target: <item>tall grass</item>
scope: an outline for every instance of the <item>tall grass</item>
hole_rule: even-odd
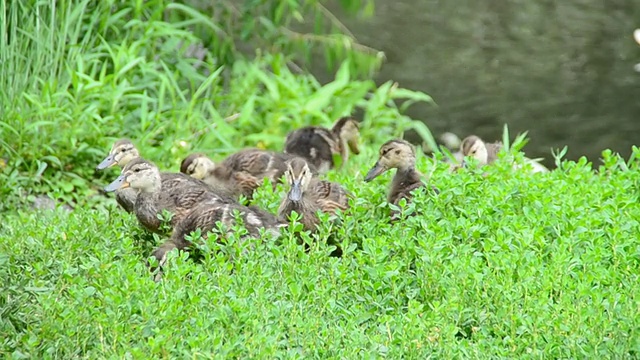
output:
[[[390,83],[378,87],[370,80],[354,80],[350,62],[345,62],[337,72],[335,81],[322,87],[311,75],[293,73],[287,65],[291,57],[281,54],[260,54],[252,61],[239,60],[227,66],[190,30],[190,25],[209,22],[209,29],[214,32],[217,24],[194,9],[185,12],[185,6],[161,1],[137,2],[101,2],[79,1],[44,2],[15,1],[13,7],[3,3],[0,56],[4,65],[0,70],[3,106],[0,155],[10,158],[1,175],[0,192],[7,200],[2,206],[30,199],[33,194],[45,193],[69,203],[82,205],[96,200],[96,175],[92,169],[117,137],[130,137],[141,147],[144,155],[166,167],[175,166],[186,153],[195,149],[216,153],[227,153],[240,147],[251,146],[280,149],[285,133],[295,127],[310,124],[329,124],[337,118],[360,109],[365,111],[363,133],[365,141],[377,134],[398,134],[413,121],[402,115],[392,100],[431,101],[426,95],[398,88]],[[179,7],[184,21],[175,23],[164,22],[164,15]]]

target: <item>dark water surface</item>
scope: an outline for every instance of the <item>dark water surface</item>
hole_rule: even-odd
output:
[[[377,78],[378,83],[393,79],[403,87],[420,90],[432,96],[439,106],[415,105],[408,114],[414,118],[424,120],[436,136],[445,131],[451,131],[462,137],[474,133],[488,140],[500,140],[504,123],[508,124],[513,138],[517,132],[529,130],[530,143],[524,149],[529,157],[545,157],[548,166],[552,163],[550,149],[569,145],[568,158],[575,159],[585,154],[591,161],[597,161],[603,148],[610,148],[628,157],[632,144],[640,144],[640,73],[634,71],[634,65],[640,62],[640,46],[633,40],[633,31],[640,26],[640,0],[607,0],[547,1],[515,0],[505,1],[483,0],[478,1],[408,0],[376,1],[376,16],[368,19],[360,19],[343,15],[337,6],[329,6],[362,43],[385,52],[387,59]],[[331,79],[319,70],[317,74],[320,79]]]

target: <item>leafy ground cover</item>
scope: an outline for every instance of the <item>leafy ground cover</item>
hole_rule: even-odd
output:
[[[322,86],[312,77],[289,70],[287,56],[260,54],[252,61],[238,60],[221,68],[210,53],[203,64],[181,50],[199,42],[187,26],[204,20],[195,13],[189,21],[170,23],[163,21],[164,2],[142,3],[63,1],[54,9],[44,2],[30,8],[26,2],[0,11],[0,24],[20,24],[2,27],[0,51],[4,65],[0,70],[2,105],[0,187],[3,211],[0,226],[0,356],[10,358],[410,358],[635,358],[640,350],[638,317],[640,254],[638,247],[640,208],[638,204],[639,150],[626,162],[610,152],[603,152],[604,165],[596,169],[585,161],[558,161],[558,168],[549,174],[514,173],[505,159],[485,170],[450,173],[446,164],[419,155],[418,167],[441,192],[437,195],[419,194],[407,208],[420,214],[390,225],[384,196],[391,173],[365,184],[362,178],[375,161],[379,144],[413,126],[429,141],[428,130],[402,114],[409,104],[431,99],[389,83],[380,85],[353,76],[350,62],[338,69],[335,81]],[[188,152],[203,151],[219,158],[245,145],[279,150],[287,130],[306,124],[330,124],[335,118],[353,112],[362,114],[362,154],[352,157],[344,169],[327,174],[356,194],[351,210],[335,224],[325,222],[309,253],[287,232],[276,242],[254,239],[255,250],[238,257],[246,243],[202,244],[210,249],[200,264],[174,254],[161,283],[153,282],[144,263],[152,248],[164,239],[146,233],[108,197],[102,196],[98,190],[116,176],[115,170],[97,174],[93,170],[116,137],[131,136],[146,157],[173,171]],[[32,210],[28,203],[40,193],[73,206],[74,210]],[[255,203],[275,213],[284,189],[275,191],[261,189]],[[324,242],[331,234],[345,250],[342,258],[329,257],[333,249]],[[391,100],[405,100],[399,107]]]
[[[413,206],[421,214],[391,226],[384,198],[388,176],[368,185],[361,178],[376,157],[370,146],[347,170],[330,174],[357,195],[351,214],[343,216],[341,224],[323,226],[322,239],[331,230],[347,249],[342,259],[327,256],[333,249],[320,241],[307,254],[288,233],[277,243],[255,240],[256,250],[241,258],[239,244],[207,245],[220,251],[210,252],[200,265],[182,257],[173,257],[162,283],[153,283],[143,263],[157,240],[144,235],[133,218],[112,204],[101,210],[84,209],[38,213],[22,211],[5,217],[0,244],[0,281],[3,285],[1,332],[5,334],[1,352],[16,357],[210,358],[214,357],[323,358],[364,357],[416,358],[487,357],[636,357],[638,350],[638,279],[640,256],[637,245],[640,211],[635,194],[639,170],[621,171],[613,159],[610,171],[593,172],[587,161],[563,163],[560,169],[548,174],[511,173],[505,163],[489,169],[487,178],[475,170],[451,175],[444,164],[437,165],[421,156],[418,168],[432,174],[431,183],[441,190],[439,196],[419,194]],[[261,190],[256,203],[274,211],[281,191]]]

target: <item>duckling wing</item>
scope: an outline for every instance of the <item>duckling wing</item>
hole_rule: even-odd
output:
[[[287,135],[285,142],[284,149],[285,153],[297,155],[306,159],[318,169],[329,168],[333,167],[333,154],[339,152],[338,142],[330,131],[326,129],[318,127],[307,127],[295,130]]]
[[[233,173],[233,179],[234,187],[236,191],[243,194],[249,198],[251,198],[253,191],[259,187],[262,183],[262,179],[244,171]]]
[[[265,177],[269,178],[274,183],[278,181],[286,169],[285,161],[283,157],[268,151],[257,149],[247,149],[232,155],[226,159],[224,165],[230,168],[234,172],[243,172],[253,176],[260,182]]]
[[[199,229],[201,230],[201,235],[205,238],[207,237],[207,233],[214,229],[217,221],[222,221],[224,214],[224,206],[225,205],[210,201],[204,201],[194,208],[176,224],[172,235],[170,241],[175,244],[180,248],[188,245],[188,241],[184,237]]]
[[[162,188],[163,191],[173,191],[171,190],[185,185],[198,186],[206,188],[208,185],[204,182],[198,179],[192,177],[183,173],[176,173],[162,172],[161,174]]]
[[[334,212],[338,209],[345,210],[349,208],[348,199],[350,195],[342,186],[336,183],[323,180],[318,180],[313,184],[312,190],[314,196],[317,200],[323,212]]]
[[[272,226],[271,221],[276,222],[275,216],[255,207],[250,208],[239,204],[223,204],[213,201],[204,201],[190,212],[176,227],[172,237],[172,241],[177,244],[185,241],[183,237],[194,231],[200,230],[202,236],[206,238],[207,234],[217,229],[217,221],[229,228],[235,225],[235,219],[234,212],[239,212],[245,227],[250,234],[255,236],[259,234],[258,228],[269,228]]]
[[[187,184],[181,187],[177,187],[170,191],[163,193],[160,199],[166,203],[165,207],[174,213],[171,223],[175,225],[188,215],[192,210],[204,202],[219,204],[232,204],[236,201],[228,197],[221,196],[204,187],[194,186]]]
[[[224,160],[222,165],[227,167],[234,171],[245,171],[253,174],[262,172],[266,168],[269,161],[270,155],[267,151],[256,149],[244,149],[229,156]]]

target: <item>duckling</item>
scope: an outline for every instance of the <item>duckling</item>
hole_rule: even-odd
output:
[[[108,155],[96,168],[96,170],[103,170],[109,167],[116,165],[123,167],[127,165],[132,160],[139,157],[139,152],[129,139],[123,138],[114,143]],[[131,213],[133,210],[138,192],[132,188],[123,188],[115,191],[116,202],[127,212]]]
[[[118,165],[122,167],[126,166],[132,160],[139,157],[139,152],[130,139],[123,138],[116,141],[113,145],[107,156],[96,168],[96,170],[102,170],[113,166]]]
[[[193,245],[185,237],[198,229],[201,231],[201,235],[205,240],[209,235],[209,233],[217,230],[217,223],[220,222],[224,226],[230,228],[234,226],[236,220],[234,212],[238,212],[248,233],[240,238],[252,237],[256,237],[260,235],[260,229],[264,229],[269,236],[276,238],[280,235],[280,228],[288,225],[278,220],[275,215],[254,206],[249,207],[235,203],[221,203],[215,199],[210,199],[202,202],[192,209],[181,221],[177,223],[169,240],[162,244],[153,252],[153,256],[158,260],[160,268],[166,262],[166,254],[173,249],[183,250]],[[155,277],[161,276],[161,272]],[[223,236],[226,234],[218,234]]]
[[[460,150],[464,156],[471,156],[478,160],[479,166],[484,166],[493,163],[498,158],[498,154],[501,150],[503,145],[502,142],[486,143],[480,138],[474,135],[471,135],[464,139],[460,146]],[[532,166],[532,173],[547,172],[550,171],[541,164],[534,160],[525,157],[524,161]],[[463,160],[461,167],[464,167],[466,164]],[[520,166],[514,165],[514,169],[520,168]]]
[[[316,167],[319,173],[325,173],[334,167],[333,155],[341,155],[341,166],[347,162],[349,154],[347,147],[356,155],[360,153],[358,144],[359,138],[359,124],[353,117],[343,117],[338,119],[331,129],[315,126],[308,126],[290,132],[285,139],[284,152],[290,154],[294,154],[303,157],[311,164]]]
[[[478,160],[479,164],[483,166],[492,163],[497,159],[497,155],[502,148],[502,143],[498,141],[494,143],[485,143],[482,139],[474,135],[472,135],[465,138],[460,145],[460,150],[463,156],[471,156]]]
[[[415,150],[411,144],[404,140],[396,139],[388,141],[382,145],[379,151],[379,158],[374,166],[368,172],[365,178],[365,182],[369,182],[389,169],[397,168],[387,198],[388,202],[398,206],[400,199],[411,200],[413,196],[412,191],[426,186],[422,179],[422,174],[416,170],[415,166],[416,158]],[[391,215],[394,220],[399,215],[395,210]],[[432,186],[432,190],[438,193],[436,188]]]
[[[314,231],[319,223],[318,211],[333,214],[339,209],[344,211],[349,208],[348,198],[353,197],[342,186],[336,183],[318,179],[312,173],[306,160],[298,157],[287,162],[287,170],[285,173],[285,177],[290,187],[288,193],[282,200],[278,210],[278,215],[281,219],[286,220],[290,214],[294,211],[301,216],[300,222],[304,225],[304,230]]]
[[[528,158],[525,157],[525,162],[531,165],[533,174],[534,173],[546,173],[550,171],[549,169],[540,163],[536,160]]]
[[[174,226],[195,206],[202,201],[208,200],[226,204],[236,203],[235,199],[225,195],[215,193],[205,184],[184,174],[169,174],[163,179],[157,166],[151,162],[138,157],[129,162],[124,168],[120,176],[104,189],[108,192],[131,187],[139,192],[134,205],[134,212],[139,222],[148,230],[152,232],[159,232],[161,223],[157,216],[166,209],[174,214],[169,225]]]
[[[124,138],[115,142],[107,157],[96,167],[96,170],[102,170],[117,165],[122,168],[126,167],[132,160],[140,158],[139,151],[129,139]],[[167,172],[160,172],[160,176],[162,184],[162,188],[164,191],[187,184],[194,186],[203,186],[217,194],[228,197],[233,195],[225,189],[220,187],[214,187],[194,178],[177,173]],[[132,187],[119,188],[115,191],[117,203],[129,213],[134,212],[135,202],[139,191]]]
[[[244,196],[251,202],[254,190],[262,185],[264,177],[271,181],[274,191],[286,169],[285,161],[291,158],[291,155],[256,149],[245,149],[229,156],[221,162],[216,164],[204,154],[196,153],[187,156],[181,163],[180,171],[197,179],[202,180],[213,187],[224,189],[234,197]]]

